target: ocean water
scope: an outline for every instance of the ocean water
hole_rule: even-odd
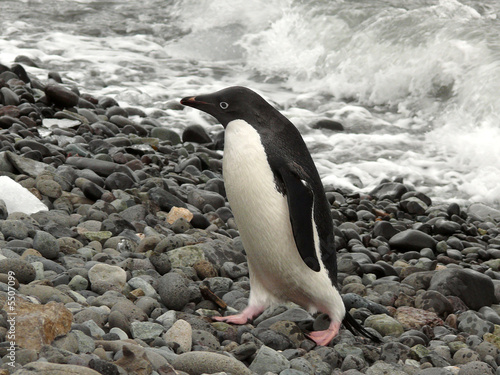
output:
[[[163,124],[179,130],[196,122],[213,132],[222,129],[213,119],[192,109],[178,110],[172,104],[184,96],[210,92],[232,85],[245,85],[257,91],[284,113],[301,131],[311,151],[325,184],[353,191],[368,192],[383,179],[401,178],[437,201],[465,204],[478,201],[500,207],[500,6],[499,1],[415,0],[296,1],[292,0],[145,0],[139,1],[55,0],[1,0],[0,5],[0,63],[11,65],[19,55],[29,56],[39,67],[26,67],[29,73],[45,80],[48,71],[59,71],[66,83],[75,83],[83,93],[112,96],[123,105],[139,107],[157,116]],[[310,127],[321,119],[332,119],[345,125],[343,133]]]

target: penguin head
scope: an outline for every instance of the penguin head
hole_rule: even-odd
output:
[[[258,127],[262,120],[262,113],[273,113],[277,111],[259,95],[253,91],[245,87],[237,86],[233,86],[213,93],[183,98],[180,103],[184,105],[192,107],[205,112],[216,118],[225,128],[229,122],[236,120],[244,120],[253,126]]]

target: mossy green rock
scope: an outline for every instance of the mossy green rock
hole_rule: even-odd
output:
[[[464,342],[458,341],[448,342],[448,347],[449,347],[452,354],[452,355],[459,350],[463,348],[467,348],[468,346]]]
[[[413,358],[415,358],[419,360],[423,358],[429,354],[430,352],[430,350],[423,345],[421,344],[417,344],[411,348],[411,354]]]
[[[112,237],[112,232],[108,231],[103,231],[93,232],[89,231],[84,233],[84,236],[91,241],[97,241],[106,240]]]
[[[364,323],[365,327],[369,327],[374,329],[378,332],[383,336],[390,336],[399,337],[404,331],[403,325],[396,320],[388,315],[384,314],[380,314],[376,315],[372,315],[367,318]]]
[[[176,268],[183,267],[190,267],[194,265],[197,261],[205,260],[203,249],[197,246],[186,246],[172,250],[167,253],[169,259],[172,267]]]

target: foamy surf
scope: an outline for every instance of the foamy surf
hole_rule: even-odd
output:
[[[73,81],[94,95],[110,95],[124,105],[138,106],[149,114],[154,113],[179,130],[194,122],[215,131],[221,130],[211,119],[188,110],[177,111],[169,104],[188,94],[214,91],[230,85],[243,85],[253,88],[274,104],[298,126],[307,141],[325,183],[355,191],[367,192],[382,179],[402,178],[436,200],[467,202],[480,201],[494,205],[500,205],[500,131],[498,125],[500,81],[500,26],[496,20],[500,7],[496,1],[470,1],[465,4],[452,0],[417,2],[303,2],[284,0],[255,2],[222,0],[193,2],[148,0],[140,2],[45,1],[42,10],[27,3],[8,1],[1,3],[5,21],[0,39],[1,63],[9,65],[21,54],[33,59],[38,66],[26,66],[31,74],[44,78],[51,69],[61,72],[67,82]],[[339,121],[346,129],[340,133],[310,127],[314,122],[324,118]]]

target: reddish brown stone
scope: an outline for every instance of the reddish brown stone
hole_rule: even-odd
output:
[[[402,306],[397,309],[393,317],[402,324],[405,329],[419,329],[426,325],[433,327],[439,325],[443,325],[444,323],[438,316],[436,313],[428,311],[407,306]]]
[[[62,303],[50,302],[44,305],[40,305],[28,302],[16,296],[15,303],[12,307],[5,304],[3,308],[8,312],[16,313],[15,318],[15,342],[20,347],[28,349],[40,350],[43,345],[50,344],[56,337],[67,334],[70,331],[73,318],[72,314]]]

